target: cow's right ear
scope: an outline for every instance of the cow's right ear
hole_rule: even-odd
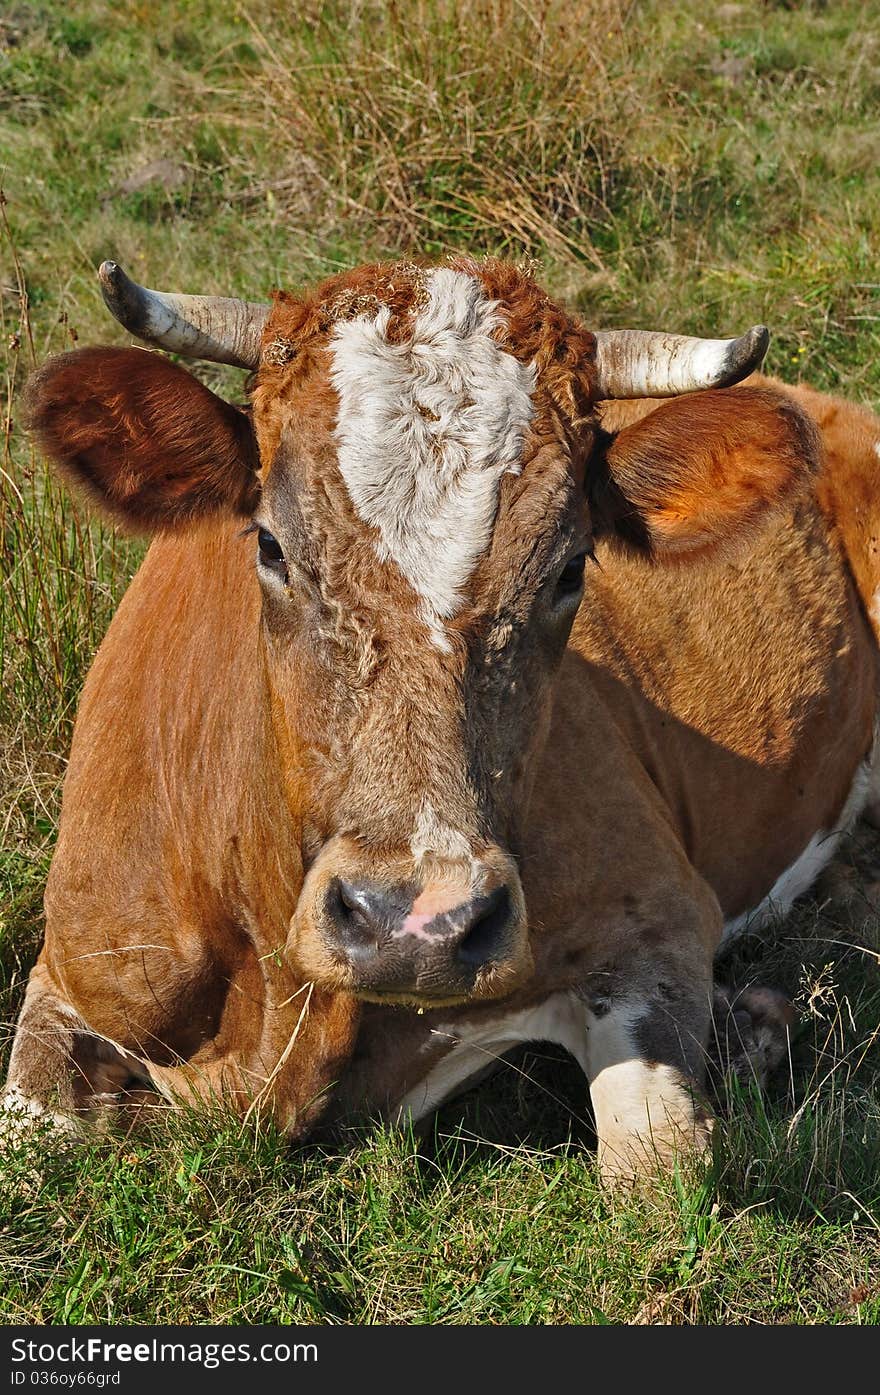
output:
[[[252,514],[259,491],[257,447],[248,415],[212,393],[187,372],[160,355],[140,349],[85,348],[49,360],[29,381],[26,399],[27,420],[44,451],[73,485],[82,488],[99,507],[133,531],[146,532],[179,526],[197,518],[223,512],[244,516]]]

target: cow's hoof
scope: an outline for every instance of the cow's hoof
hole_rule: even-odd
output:
[[[755,985],[738,991],[716,984],[713,997],[713,1024],[709,1050],[710,1078],[714,1080],[734,1077],[743,1083],[754,1082],[761,1088],[788,1053],[791,1030],[796,1019],[795,1007],[783,993],[770,988]]]
[[[649,1134],[636,1133],[626,1136],[619,1135],[612,1140],[599,1139],[598,1160],[599,1177],[604,1187],[624,1195],[632,1193],[648,1197],[663,1194],[669,1175],[676,1169],[699,1169],[711,1159],[714,1120],[702,1107],[698,1114],[687,1123],[653,1127]]]
[[[622,1120],[615,1119],[616,1127],[598,1139],[598,1174],[603,1185],[618,1191],[636,1191],[642,1195],[664,1190],[670,1172],[677,1169],[687,1173],[704,1165],[711,1158],[714,1120],[696,1089],[654,1101],[650,1118],[626,1130],[619,1126]]]

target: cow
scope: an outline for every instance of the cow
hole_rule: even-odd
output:
[[[734,340],[695,340],[659,332],[589,330],[515,264],[455,256],[442,265],[387,261],[335,276],[306,294],[276,293],[270,305],[145,290],[108,262],[99,275],[115,318],[154,348],[251,371],[248,408],[224,402],[181,366],[146,348],[83,348],[50,360],[30,381],[28,413],[38,442],[69,482],[126,529],[155,535],[96,656],[81,697],[45,902],[47,931],[18,1022],[5,1097],[7,1116],[47,1118],[74,1129],[136,1081],[178,1103],[218,1099],[244,1116],[267,1109],[292,1138],[352,1112],[421,1119],[521,1041],[555,1041],[572,1053],[588,1079],[602,1178],[635,1179],[709,1146],[713,1122],[705,1091],[716,951],[744,925],[761,926],[812,883],[843,831],[877,795],[874,736],[878,690],[878,424],[865,413],[853,433],[845,406],[755,376],[769,338],[761,326]],[[730,1000],[755,1058],[770,1066],[784,1048],[790,1008],[770,989]]]

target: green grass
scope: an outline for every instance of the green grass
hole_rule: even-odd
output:
[[[6,202],[0,260],[0,329],[6,352],[0,518],[0,1014],[4,1051],[41,932],[40,898],[54,839],[67,746],[81,680],[143,547],[73,510],[31,450],[20,421],[20,390],[31,365],[74,343],[127,341],[103,310],[93,269],[111,255],[147,285],[260,298],[376,255],[465,250],[538,258],[546,284],[597,325],[632,324],[714,335],[765,320],[774,331],[769,369],[880,407],[880,36],[870,3],[747,4],[713,10],[695,1],[525,5],[484,0],[229,6],[213,0],[161,4],[42,1],[9,5],[0,18],[0,166]],[[800,906],[770,941],[745,940],[724,972],[785,987],[801,1008],[790,1062],[764,1100],[741,1094],[722,1111],[716,1163],[704,1178],[671,1179],[653,1199],[609,1199],[595,1184],[584,1085],[572,1064],[537,1047],[467,1099],[444,1109],[428,1139],[365,1131],[340,1146],[296,1149],[216,1115],[169,1120],[161,1110],[140,1133],[116,1132],[69,1152],[39,1141],[7,1152],[0,1175],[0,1317],[7,1322],[876,1322],[880,1316],[880,965],[873,885],[879,873],[876,836],[863,829],[848,847],[849,877]],[[243,391],[235,372],[203,364],[199,376],[230,396]]]

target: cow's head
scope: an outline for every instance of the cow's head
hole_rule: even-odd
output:
[[[320,984],[380,1000],[437,1003],[504,995],[528,974],[531,959],[518,866],[534,768],[547,729],[553,678],[563,653],[598,539],[678,558],[729,536],[782,491],[799,466],[796,448],[758,392],[708,393],[672,402],[641,423],[609,437],[597,426],[596,405],[609,398],[671,395],[735,382],[759,363],[768,337],[763,329],[729,342],[620,331],[595,335],[549,300],[531,278],[510,265],[460,260],[435,269],[400,263],[369,266],[331,280],[304,297],[279,294],[271,307],[145,292],[110,262],[101,268],[106,300],[127,328],[163,348],[256,369],[252,414],[232,408],[167,359],[141,350],[82,350],[49,362],[32,388],[32,420],[47,451],[110,512],[135,529],[179,529],[218,509],[249,523],[262,602],[263,648],[279,762],[307,871],[287,946],[293,963]]]

